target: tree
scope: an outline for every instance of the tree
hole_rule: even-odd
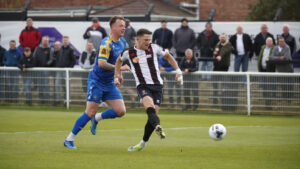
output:
[[[273,21],[274,15],[275,17],[276,11],[280,8],[282,8],[282,12],[280,17],[279,20],[286,21],[300,21],[300,8],[299,10],[300,5],[300,1],[298,0],[260,0],[255,4],[249,4],[250,10],[249,14],[248,15],[247,20],[252,21]]]

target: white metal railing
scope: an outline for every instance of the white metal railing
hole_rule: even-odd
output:
[[[227,111],[244,112],[249,115],[254,112],[272,112],[300,114],[300,73],[270,73],[248,72],[203,72],[200,71],[189,74],[184,74],[184,85],[180,86],[175,82],[174,73],[162,72],[161,74],[164,79],[164,98],[162,108],[189,110],[197,110],[204,109],[210,111],[223,112]],[[34,105],[40,102],[44,104],[65,105],[67,107],[84,104],[86,95],[86,83],[89,71],[78,68],[32,68],[28,69],[26,74],[22,73],[17,67],[0,67],[0,102],[5,103],[10,102],[27,103],[31,95],[33,96],[31,101]],[[134,79],[130,72],[124,72],[124,84],[120,89],[123,95],[126,104],[132,107],[138,107],[139,103],[136,92]],[[25,85],[25,78],[27,77],[31,79],[29,87]],[[211,75],[211,79],[201,79],[202,75]],[[30,90],[35,87],[40,90]],[[39,80],[46,80],[41,82]]]

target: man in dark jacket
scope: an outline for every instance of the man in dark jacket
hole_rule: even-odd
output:
[[[5,88],[4,83],[5,85],[5,79],[2,79],[2,82],[0,82],[0,101],[1,101],[5,98],[4,95],[5,97],[4,91],[5,93]],[[7,50],[0,45],[0,66],[3,66],[3,58],[6,51]],[[0,71],[0,77],[4,77],[5,76],[4,73],[5,75],[4,71]],[[1,40],[1,33],[0,35],[0,42]]]
[[[200,33],[197,39],[197,46],[200,51],[201,58],[213,58],[213,51],[215,46],[218,42],[219,40],[218,36],[212,29],[212,24],[210,23],[206,23],[205,28],[205,30]],[[211,61],[202,61],[201,64],[201,70],[204,71],[212,71],[213,69],[213,62]],[[202,75],[202,78],[205,79],[210,79],[210,75]]]
[[[12,102],[17,102],[19,94],[18,95],[19,89],[19,72],[14,70],[8,70],[5,72],[5,91],[7,92],[5,97],[7,98],[7,101]],[[17,65],[19,61],[21,58],[21,54],[16,47],[16,42],[13,40],[11,40],[9,44],[10,48],[5,53],[3,58],[3,62],[4,66],[11,67],[17,67]],[[0,82],[3,83],[4,83],[4,82]]]
[[[92,26],[88,28],[87,29],[84,34],[83,37],[83,38],[89,40],[87,41],[92,42],[95,49],[99,49],[98,48],[102,39],[107,36],[107,34],[104,28],[102,27],[101,26],[98,19],[97,18],[93,18],[92,21]]]
[[[188,26],[188,20],[185,18],[184,17],[181,21],[181,27],[177,29],[176,30],[173,37],[173,43],[174,47],[176,50],[177,60],[181,60],[185,55],[185,50],[189,48],[192,49],[194,48],[195,42],[195,34],[193,30]]]
[[[63,36],[62,43],[63,41],[63,45],[59,51],[59,53],[56,58],[55,67],[66,68],[70,68],[74,67],[75,63],[76,63],[76,59],[74,54],[74,50],[70,47],[69,43],[69,37],[67,36]],[[55,83],[55,104],[58,104],[61,100],[61,94],[64,93],[65,93],[65,72],[63,71],[58,71],[60,72],[56,72]],[[61,88],[63,88],[64,92],[61,92]]]
[[[266,24],[262,24],[261,28],[261,32],[258,34],[256,36],[254,40],[253,50],[256,56],[258,56],[260,52],[262,46],[265,45],[266,40],[269,36],[270,37],[273,39],[273,44],[275,44],[275,40],[273,35],[272,34],[268,32],[268,28]]]
[[[239,87],[231,82],[238,80],[233,77],[229,76],[221,77],[217,75],[213,75],[213,81],[217,83],[213,83],[213,96],[214,94],[213,103],[215,105],[219,104],[218,103],[219,92],[218,91],[222,90],[222,109],[225,110],[231,110],[235,109],[233,105],[238,103],[237,102],[237,98],[233,98],[237,96],[237,92],[231,90],[235,90]],[[223,34],[220,35],[220,40],[216,45],[214,52],[214,57],[215,55],[216,60],[214,63],[214,71],[228,71],[230,64],[230,56],[232,51],[232,47],[231,43],[227,40],[227,35],[223,33]],[[220,84],[220,86],[223,89],[219,89],[219,83]],[[227,97],[233,97],[231,98],[225,98]]]
[[[193,72],[194,72],[198,71],[199,65],[199,63],[193,54],[193,50],[191,49],[187,49],[185,52],[185,57],[183,58],[182,59],[179,65],[180,69],[186,74],[183,76],[184,80],[184,95],[185,105],[183,108],[184,111],[189,109],[191,106],[190,101],[191,103],[191,91],[193,95],[193,102],[194,102],[193,106],[193,110],[196,110],[198,106],[199,102],[198,93],[198,81],[196,77],[190,74]]]
[[[0,66],[3,66],[3,60],[4,54],[6,51],[6,49],[1,46],[1,43],[0,46]],[[0,42],[1,40],[1,33],[0,35]]]
[[[230,64],[230,56],[232,51],[232,47],[231,43],[227,40],[226,34],[221,34],[220,37],[220,41],[216,44],[214,52],[215,58],[216,56],[216,60],[214,63],[214,71],[228,71]]]
[[[74,66],[76,62],[76,58],[74,52],[74,51],[70,46],[69,37],[64,35],[62,41],[63,45],[60,50],[61,56],[60,54],[58,58],[56,58],[56,62],[55,67],[70,67],[70,68],[74,67]]]
[[[283,33],[281,35],[285,40],[286,44],[290,47],[291,55],[292,56],[294,55],[296,48],[296,42],[294,36],[290,35],[289,30],[289,26],[285,24],[283,27]]]
[[[28,72],[27,69],[27,68],[31,68],[34,67],[34,63],[30,48],[26,47],[25,49],[24,47],[24,52],[23,56],[20,60],[18,64],[18,66],[20,69],[22,73],[21,73],[23,80],[24,87],[26,94],[26,104],[31,105],[32,105],[32,95],[31,90],[32,76],[32,72]]]
[[[161,28],[159,28],[155,30],[152,38],[152,42],[157,44],[161,46],[162,47],[164,48],[162,49],[169,49],[169,51],[172,47],[172,42],[173,34],[171,30],[167,28],[167,23],[164,19],[162,22],[161,20]]]
[[[52,65],[53,61],[53,50],[49,45],[49,38],[48,36],[44,36],[42,39],[42,41],[41,45],[36,48],[33,54],[34,64],[35,67],[49,67]],[[50,72],[48,71],[37,71],[39,72],[35,72],[37,77],[36,81],[34,81],[39,89],[39,93],[40,103],[42,103],[43,104],[48,102],[50,98],[49,92],[50,92],[49,80]]]
[[[249,35],[245,33],[243,33],[243,28],[240,24],[237,28],[237,33],[230,38],[230,40],[229,40],[233,47],[233,49],[232,53],[235,54],[234,69],[235,72],[239,72],[241,66],[242,64],[242,71],[244,72],[248,71],[248,64],[249,58],[251,58],[253,54],[252,49],[252,41]]]
[[[39,31],[35,28],[33,26],[33,22],[31,18],[28,18],[26,21],[26,25],[25,29],[23,29],[19,37],[19,41],[21,45],[23,48],[28,47],[30,48],[32,52],[35,50],[35,49],[39,44],[41,40],[41,35]]]

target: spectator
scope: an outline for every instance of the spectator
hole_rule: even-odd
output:
[[[248,62],[250,57],[251,59],[253,54],[252,49],[252,41],[249,35],[245,33],[243,33],[243,28],[240,24],[237,28],[237,33],[230,38],[230,40],[229,40],[233,47],[233,49],[232,53],[235,54],[234,70],[235,72],[239,72],[240,70],[241,64],[242,66],[242,71],[244,72],[248,71]]]
[[[285,63],[280,61],[290,61],[292,60],[289,46],[285,43],[285,41],[284,37],[279,37],[278,41],[278,45],[274,47],[273,52],[272,50],[272,55],[271,60],[278,62],[275,65],[276,72],[293,72],[293,65],[290,63]]]
[[[270,60],[275,61],[275,68],[276,72],[284,72],[286,73],[291,72],[289,73],[293,72],[293,64],[289,63],[286,63],[286,61],[290,61],[292,60],[289,46],[285,43],[285,41],[284,37],[279,37],[278,40],[278,45],[274,47],[273,51],[272,52],[272,56]],[[288,103],[291,103],[291,99],[293,95],[292,93],[293,89],[293,77],[283,76],[285,77],[282,77],[278,78],[278,82],[279,82],[282,84],[278,86],[280,86],[282,90],[282,97],[288,101]]]
[[[60,53],[56,59],[55,67],[64,68],[71,68],[75,65],[76,61],[75,55],[74,54],[74,50],[70,47],[69,43],[69,37],[67,36],[63,36],[62,43],[63,41],[63,45],[59,51]],[[56,72],[55,83],[55,104],[58,104],[61,99],[61,94],[62,94],[61,90],[62,86],[64,91],[65,94],[65,87],[64,88],[63,86],[65,86],[65,73],[64,71],[58,71],[60,72]]]
[[[223,34],[220,35],[220,40],[216,45],[213,53],[216,59],[214,62],[214,71],[228,71],[230,64],[230,57],[232,49],[232,45],[231,44],[227,39],[227,35],[223,33]],[[230,76],[226,77],[221,77],[217,75],[213,75],[213,81],[217,83],[213,83],[213,87],[214,89],[213,91],[214,95],[213,102],[216,106],[218,103],[218,99],[219,95],[218,90],[219,92],[219,83],[220,81],[224,82],[233,80]],[[226,105],[221,107],[226,110],[228,107],[224,107],[230,104],[230,105],[236,100],[231,100],[228,98],[224,98],[226,99],[222,99],[222,105]],[[221,87],[224,92],[222,93],[223,97],[228,97],[228,94],[233,94],[232,92],[230,93],[225,93],[227,88],[230,87],[227,83],[221,83]]]
[[[171,30],[167,28],[167,23],[164,19],[162,22],[161,20],[161,28],[159,28],[155,30],[153,35],[152,42],[157,44],[161,46],[162,47],[164,48],[162,49],[169,49],[169,51],[172,47],[172,42],[173,34]]]
[[[5,94],[5,85],[4,87],[5,83],[5,79],[3,78],[0,83],[0,101],[2,101],[5,97],[4,98]],[[0,46],[0,66],[3,66],[3,61],[4,55],[6,51],[6,49],[1,46],[1,43]],[[0,77],[4,77],[5,76],[4,71],[0,71]],[[1,41],[1,33],[0,35],[0,43]]]
[[[177,29],[176,30],[173,37],[173,43],[174,47],[176,50],[177,60],[181,60],[185,55],[185,52],[187,48],[193,49],[195,44],[195,34],[193,30],[188,26],[188,20],[185,18],[184,17],[181,21],[181,27]]]
[[[7,70],[5,73],[5,91],[7,92],[5,97],[7,98],[9,102],[17,102],[19,94],[18,95],[19,89],[19,85],[18,87],[19,81],[19,72],[14,70]],[[11,67],[17,67],[17,65],[19,61],[21,58],[21,53],[17,50],[16,46],[16,42],[15,40],[11,40],[9,44],[10,47],[8,51],[6,51],[3,58],[3,62],[4,66]]]
[[[19,37],[19,41],[21,45],[23,48],[28,47],[30,48],[32,52],[35,50],[35,49],[39,44],[41,40],[41,34],[38,29],[34,28],[33,25],[33,20],[30,18],[29,17],[26,21],[26,25],[25,29],[23,29]]]
[[[31,89],[32,77],[32,72],[28,72],[27,69],[28,68],[34,67],[34,63],[30,48],[26,47],[25,49],[24,47],[24,52],[23,56],[20,60],[18,64],[18,66],[20,69],[22,73],[21,73],[23,80],[24,87],[26,94],[26,104],[31,105],[32,105],[32,93]]]
[[[212,24],[208,22],[205,26],[205,30],[200,33],[197,39],[197,46],[200,51],[201,58],[206,58],[211,59],[213,58],[213,54],[214,48],[218,42],[219,40],[218,36],[212,29]],[[208,60],[209,61],[202,61],[201,70],[204,71],[212,71],[213,69],[213,62]],[[202,78],[205,79],[210,79],[210,75],[202,75]]]
[[[266,45],[263,45],[261,49],[260,53],[258,57],[258,71],[261,72],[275,72],[275,67],[269,64],[268,60],[269,61],[272,55],[273,47],[274,49],[273,41],[271,37],[268,37],[266,40]],[[270,106],[271,102],[271,97],[275,97],[275,96],[273,92],[274,90],[275,92],[276,86],[272,83],[276,81],[275,80],[273,77],[269,76],[264,76],[259,79],[260,81],[260,87],[261,87],[263,91],[262,93],[265,100],[266,109],[269,110],[272,108]]]
[[[37,67],[50,67],[52,64],[54,59],[53,58],[53,50],[49,45],[49,38],[48,36],[44,36],[42,39],[42,43],[36,48],[33,54],[34,66]],[[50,72],[48,71],[38,71],[36,75],[36,77],[39,77],[36,80],[37,87],[39,88],[39,93],[40,103],[45,104],[50,99],[49,94],[50,90],[49,83]]]
[[[84,69],[88,70],[92,68],[95,64],[96,56],[96,52],[93,47],[93,44],[90,42],[88,42],[86,46],[86,50],[82,52],[82,53],[79,59],[79,64],[82,69]],[[88,72],[84,72],[82,75],[82,82],[83,90],[86,94],[87,90],[87,84]]]
[[[192,109],[195,110],[197,109],[199,101],[198,94],[198,79],[195,78],[198,76],[192,76],[191,74],[192,72],[196,72],[198,70],[198,66],[199,64],[197,60],[193,55],[193,50],[191,49],[187,49],[185,52],[185,57],[183,58],[182,59],[179,65],[180,69],[186,74],[183,76],[184,80],[184,95],[185,105],[183,108],[183,110],[187,110],[191,108],[191,103],[190,105],[191,99],[191,93],[189,92],[192,92],[193,96],[193,101],[194,103]]]
[[[256,35],[255,40],[254,38],[253,50],[256,56],[258,57],[260,50],[261,52],[261,48],[264,44],[265,46],[266,39],[269,37],[271,37],[273,41],[273,44],[275,44],[275,40],[273,35],[272,34],[268,32],[268,28],[266,24],[262,24],[261,28],[261,32],[260,33]]]
[[[59,58],[57,58],[55,67],[69,67],[71,68],[75,65],[76,61],[76,60],[75,56],[74,51],[70,46],[69,37],[67,36],[63,36],[62,43],[63,41],[63,45],[60,50],[61,54]]]
[[[88,40],[88,42],[92,42],[95,49],[98,49],[98,45],[99,46],[102,39],[107,36],[107,34],[104,28],[102,27],[101,26],[98,19],[97,18],[93,18],[92,21],[92,26],[88,28],[87,29],[83,36],[83,38]]]
[[[268,62],[272,55],[272,53],[274,46],[273,41],[271,37],[268,37],[266,40],[266,45],[263,45],[261,48],[261,50],[258,56],[258,71],[261,72],[275,72],[275,66],[273,70],[271,66]]]
[[[125,30],[124,37],[129,47],[133,47],[135,44],[136,31],[134,29],[130,23],[130,20],[128,19],[126,19],[125,26],[126,29]]]
[[[220,40],[216,45],[213,53],[216,59],[214,63],[214,71],[228,71],[230,64],[230,56],[232,51],[232,47],[231,43],[227,40],[227,35],[223,33],[223,34],[220,35]]]
[[[1,66],[5,65],[3,63],[3,58],[6,51],[6,49],[1,46],[1,43],[0,45],[0,66]],[[1,41],[1,33],[0,35],[0,43]]]
[[[293,56],[296,50],[296,42],[294,36],[290,35],[289,30],[289,25],[285,24],[283,27],[283,33],[281,35],[285,40],[286,44],[290,47],[291,55],[292,56]]]
[[[167,89],[169,98],[169,102],[170,102],[169,108],[174,107],[175,107],[179,106],[181,102],[181,86],[177,83],[179,82],[174,81],[174,79],[173,75],[166,74],[165,77],[165,78],[167,82]],[[163,56],[160,56],[159,59],[159,63],[160,71],[162,71],[171,72],[175,70],[169,63],[168,61],[163,58]],[[174,88],[175,88],[177,96],[177,102],[176,106],[174,104],[174,97],[173,92]],[[171,54],[173,57],[175,56],[171,53]]]
[[[56,64],[56,60],[57,62],[58,58],[60,58],[61,52],[60,53],[61,46],[61,42],[60,41],[56,41],[54,44],[53,60],[53,61],[52,65],[55,66]]]
[[[293,56],[293,60],[300,60],[300,48]],[[296,72],[300,72],[300,63],[295,63],[294,66],[294,71]],[[299,37],[299,41],[300,43],[300,39]]]

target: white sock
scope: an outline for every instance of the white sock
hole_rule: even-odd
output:
[[[146,142],[143,140],[141,140],[140,143],[141,146],[144,147],[146,146]]]
[[[95,116],[95,120],[98,121],[102,120],[102,113],[96,113]]]
[[[68,141],[74,141],[76,135],[75,135],[71,132],[66,139]]]

